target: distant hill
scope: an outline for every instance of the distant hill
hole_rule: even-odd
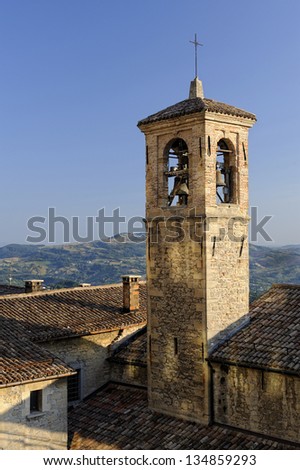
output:
[[[93,285],[120,282],[121,275],[133,273],[145,276],[146,265],[145,258],[145,242],[133,243],[128,240],[124,243],[120,243],[120,237],[107,239],[107,242],[97,241],[89,243],[75,243],[57,246],[43,245],[24,245],[12,244],[0,247],[0,284],[7,284],[11,277],[11,284],[23,286],[23,280],[27,278],[43,278],[46,286],[50,288],[65,287],[73,287],[83,282],[87,282]],[[258,296],[274,283],[287,283],[300,284],[300,245],[291,245],[278,248],[270,248],[262,246],[250,245],[250,280],[251,300]]]
[[[251,298],[257,297],[274,283],[279,283],[300,284],[300,245],[290,245],[277,248],[271,248],[254,245],[250,245],[250,280]]]
[[[57,246],[43,245],[8,245],[0,248],[0,284],[6,284],[11,277],[11,283],[17,285],[23,285],[23,279],[39,278],[44,280],[46,286],[51,288],[66,287],[73,287],[84,281],[95,285],[109,283],[120,282],[121,275],[133,273],[145,276],[145,242],[137,243],[128,242],[122,243],[113,238],[106,242],[98,241],[80,244],[75,243]]]

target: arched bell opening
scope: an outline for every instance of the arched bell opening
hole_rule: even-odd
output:
[[[188,204],[189,190],[189,167],[188,148],[186,143],[182,138],[177,138],[168,143],[164,154],[166,163],[165,180],[168,194],[167,199],[167,206],[180,206]]]
[[[229,142],[222,138],[217,144],[216,161],[216,204],[231,203],[236,203],[236,186],[234,178],[235,178],[234,153],[233,146]]]

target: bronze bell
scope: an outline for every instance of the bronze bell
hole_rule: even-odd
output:
[[[188,187],[186,183],[182,183],[176,188],[175,189],[175,194],[178,195],[189,195],[189,191]]]
[[[216,172],[216,187],[224,187],[226,186],[226,182],[225,184],[224,179],[223,177],[220,169],[217,169]]]

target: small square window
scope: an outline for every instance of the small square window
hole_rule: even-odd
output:
[[[33,412],[42,411],[42,390],[36,390],[30,392],[30,410],[31,414]]]

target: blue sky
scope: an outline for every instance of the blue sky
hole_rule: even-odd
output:
[[[257,114],[258,122],[250,132],[250,198],[252,206],[258,206],[260,216],[274,215],[266,227],[275,244],[300,243],[299,143],[300,73],[300,45],[299,32],[300,2],[296,0],[154,0],[148,1],[126,0],[0,0],[0,124],[1,190],[0,207],[1,220],[0,243],[24,242],[28,233],[26,222],[32,216],[47,216],[48,208],[55,207],[57,214],[67,217],[78,216],[83,223],[86,216],[96,216],[98,209],[105,207],[108,214],[118,206],[123,216],[144,215],[144,138],[135,125],[139,119],[187,97],[190,80],[194,78],[193,46],[189,42],[196,33],[204,45],[199,52],[199,75],[203,82],[205,96],[237,106]]]

